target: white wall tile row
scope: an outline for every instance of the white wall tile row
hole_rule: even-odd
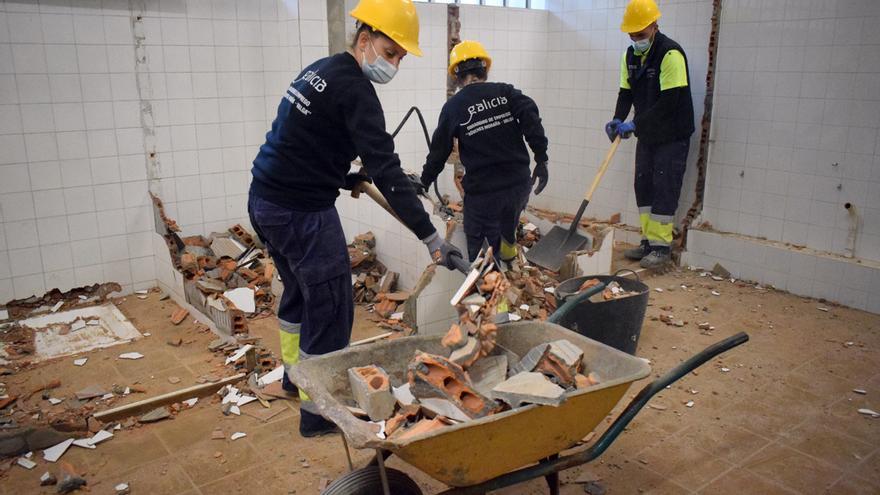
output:
[[[719,45],[713,136],[715,140],[709,168],[704,216],[715,228],[845,255],[851,247],[847,239],[853,221],[846,204],[854,205],[858,220],[855,256],[880,261],[880,67],[880,37],[873,27],[880,18],[880,2],[762,2],[726,1]]]

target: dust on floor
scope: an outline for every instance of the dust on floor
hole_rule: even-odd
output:
[[[610,493],[817,493],[827,488],[830,493],[880,493],[879,420],[858,414],[858,408],[880,409],[880,317],[749,285],[714,280],[686,270],[648,278],[652,296],[637,354],[652,360],[656,377],[711,343],[743,330],[750,334],[751,342],[707,364],[657,396],[601,458],[590,465],[562,473],[563,494],[585,493],[580,482],[596,478]],[[84,474],[93,493],[113,493],[116,483],[129,483],[133,493],[318,493],[321,483],[347,472],[342,443],[338,435],[306,440],[298,435],[296,402],[275,401],[272,406],[286,409],[266,424],[248,416],[224,416],[214,401],[202,400],[191,410],[183,411],[172,420],[120,432],[94,450],[73,448],[62,458]],[[4,378],[12,393],[30,390],[36,385],[60,377],[63,385],[52,394],[67,396],[88,385],[139,382],[151,396],[194,384],[197,377],[217,369],[223,358],[206,351],[213,335],[199,330],[190,319],[176,327],[167,319],[176,306],[152,293],[145,301],[130,296],[117,304],[139,330],[152,335],[137,342],[84,354],[90,358],[85,366],[75,367],[71,356]],[[54,487],[39,487],[39,478],[47,469],[57,474],[60,466],[37,459],[37,468],[29,471],[4,461],[0,494],[53,493]],[[263,337],[264,344],[278,354],[277,326],[273,317],[253,322],[250,333]],[[392,456],[388,464],[413,476],[428,494],[444,487]],[[353,340],[381,333],[358,307]],[[546,493],[545,483],[537,480],[496,493]],[[682,328],[659,321],[660,313],[669,313],[686,322]],[[131,351],[141,352],[146,357],[135,361],[116,360],[118,353]],[[355,453],[355,465],[364,465],[370,452]],[[167,345],[165,341],[179,336],[186,343],[178,348]],[[227,435],[225,440],[211,440],[212,431],[219,428]],[[626,398],[632,397],[647,381],[636,383]],[[246,432],[246,437],[231,441],[232,432]],[[700,330],[699,323],[709,323],[715,330]],[[179,384],[169,384],[168,376],[182,378]],[[621,410],[622,404],[609,417],[609,422]]]

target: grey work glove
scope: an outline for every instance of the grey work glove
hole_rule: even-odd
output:
[[[548,175],[547,162],[540,162],[537,163],[533,173],[532,179],[532,183],[533,187],[537,181],[537,185],[534,189],[534,194],[539,195],[543,191],[546,186],[548,182]]]
[[[450,270],[456,270],[455,266],[452,261],[452,257],[457,256],[463,258],[461,251],[455,246],[439,236],[437,232],[421,241],[425,243],[434,262],[445,267]]]

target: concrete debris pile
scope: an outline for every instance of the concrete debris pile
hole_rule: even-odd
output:
[[[348,245],[348,249],[352,274],[353,296],[355,304],[367,304],[378,317],[377,323],[384,328],[411,333],[411,329],[401,323],[402,313],[397,310],[410,296],[409,292],[397,290],[398,273],[387,269],[377,258],[375,253],[376,241],[373,232],[366,232],[355,237],[354,241]]]
[[[611,280],[603,291],[595,295],[590,298],[591,302],[600,302],[625,298],[639,295],[639,292],[635,291],[628,291],[622,288],[617,281]],[[594,278],[585,280],[576,292],[581,293],[601,283],[599,279]]]
[[[375,423],[378,437],[402,441],[450,425],[481,418],[528,404],[558,405],[564,401],[567,393],[598,384],[599,377],[585,370],[582,350],[567,340],[558,340],[536,346],[521,358],[509,350],[499,347],[496,342],[498,310],[506,305],[507,294],[513,286],[504,273],[495,270],[495,263],[490,249],[482,256],[478,257],[463,284],[450,301],[459,314],[458,322],[452,325],[440,343],[449,351],[446,356],[417,351],[406,367],[406,382],[396,388],[385,370],[375,365],[350,368],[348,372],[352,395],[360,408],[355,412]]]
[[[509,289],[505,292],[503,301],[500,307],[497,322],[516,321],[521,319],[530,320],[544,320],[557,309],[555,291],[560,282],[544,270],[539,267],[526,264],[522,255],[521,257],[508,264],[510,268],[506,275],[510,283]]]
[[[198,235],[181,238],[178,234],[181,230],[174,221],[166,216],[161,200],[152,194],[156,215],[156,230],[164,237],[174,266],[184,277],[184,292],[187,302],[211,319],[219,329],[229,335],[248,332],[248,318],[271,314],[274,300],[271,284],[275,268],[262,246],[257,244],[258,240],[240,225],[235,225],[225,232],[211,234],[208,238]]]
[[[530,222],[525,218],[521,218],[518,226],[516,238],[518,244],[530,249],[541,239],[542,235],[539,228],[534,224]]]

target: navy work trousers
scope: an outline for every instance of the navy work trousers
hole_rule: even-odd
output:
[[[532,183],[528,182],[517,186],[487,193],[474,194],[465,191],[464,204],[464,229],[467,239],[467,248],[470,261],[474,261],[482,246],[484,238],[492,248],[495,256],[500,258],[501,239],[512,245],[516,243],[515,235],[520,216],[528,201]]]
[[[278,313],[279,320],[298,326],[300,333],[300,359],[331,352],[346,347],[350,339],[354,310],[349,256],[339,216],[335,208],[318,211],[298,211],[277,205],[251,194],[248,205],[249,214],[253,228],[266,245],[284,285]]]

